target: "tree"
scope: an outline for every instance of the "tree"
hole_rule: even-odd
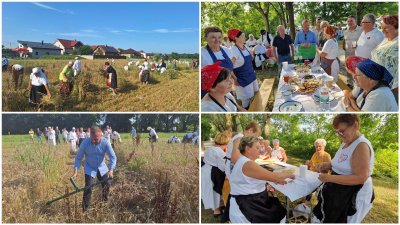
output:
[[[295,40],[295,32],[294,15],[293,2],[285,2],[286,10],[287,10],[287,14],[289,17],[289,23],[291,36],[292,40]]]
[[[170,55],[171,58],[174,59],[179,59],[180,57],[178,53],[174,52],[173,51]]]
[[[85,46],[80,47],[80,54],[83,55],[91,55],[93,54],[93,50],[92,50],[91,46],[87,45],[83,45]]]

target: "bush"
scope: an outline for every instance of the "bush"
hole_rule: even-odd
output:
[[[201,140],[204,141],[208,141],[210,138],[211,132],[211,128],[212,128],[209,122],[207,121],[201,121]]]
[[[394,181],[398,182],[398,144],[396,143],[394,144],[390,144],[387,149],[379,149],[379,150],[375,152],[375,163],[373,171],[373,175],[377,177],[386,177],[393,178]]]

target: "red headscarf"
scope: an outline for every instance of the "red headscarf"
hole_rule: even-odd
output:
[[[238,29],[230,29],[230,31],[229,29],[227,33],[228,35],[228,39],[229,37],[230,41],[234,41],[235,39],[235,37],[237,37],[241,35],[242,33],[243,32]]]
[[[219,61],[211,65],[208,65],[202,68],[201,71],[201,90],[203,90],[207,91],[212,88],[212,87],[214,83],[218,77],[223,67],[220,66],[221,62]]]
[[[356,68],[358,64],[366,60],[367,59],[362,57],[356,56],[351,56],[347,57],[346,61],[346,65],[347,69],[351,71],[354,75],[356,72]]]

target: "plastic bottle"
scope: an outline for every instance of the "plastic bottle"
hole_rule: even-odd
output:
[[[329,89],[326,84],[326,79],[323,78],[323,85],[319,88],[319,92],[320,108],[323,111],[330,111],[329,91]]]

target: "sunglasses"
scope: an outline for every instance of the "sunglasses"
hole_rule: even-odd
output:
[[[364,21],[360,23],[366,24],[364,23],[373,23],[371,22]]]

